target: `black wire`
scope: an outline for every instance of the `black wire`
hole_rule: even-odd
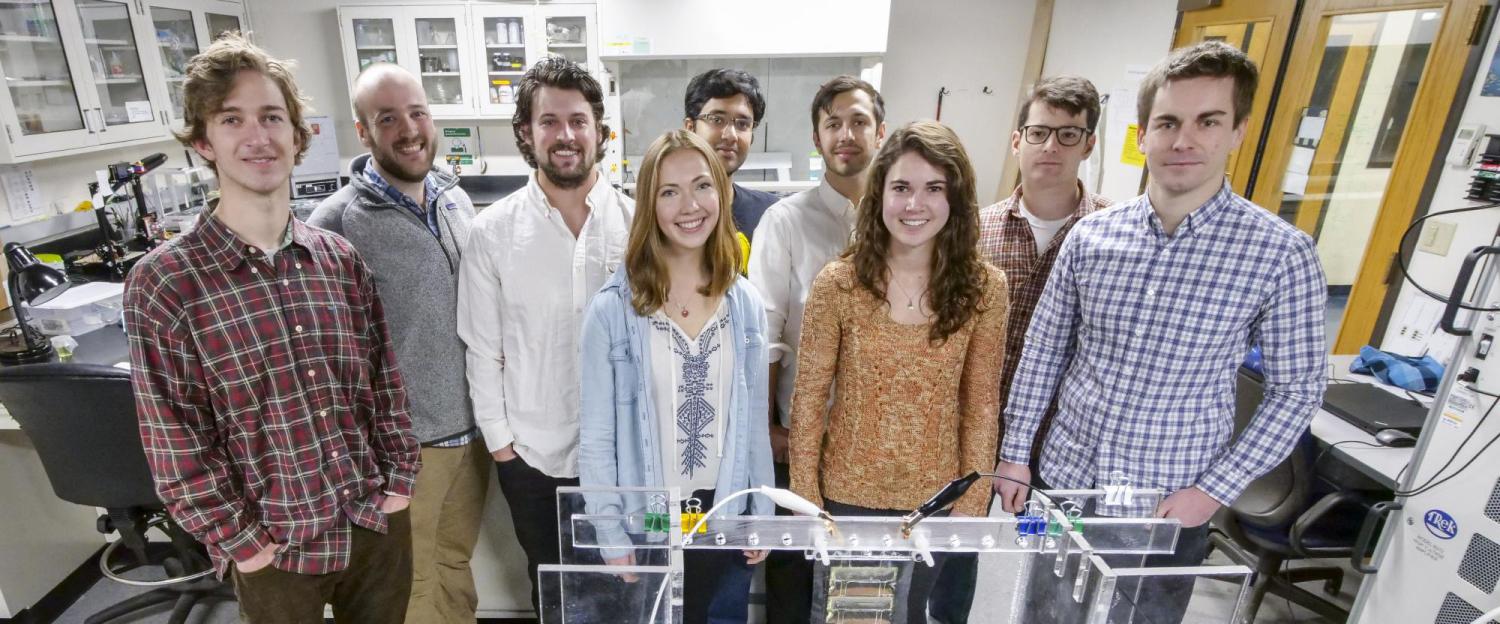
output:
[[[1417,397],[1419,396],[1415,394],[1410,390],[1403,390],[1408,399],[1415,403],[1419,406],[1424,407],[1428,407]]]
[[[1348,444],[1357,444],[1373,448],[1394,448],[1375,443],[1359,440],[1347,440],[1331,444],[1320,452],[1313,463],[1311,468],[1313,473],[1316,473],[1318,467],[1323,459],[1336,447]]]
[[[1455,450],[1444,465],[1429,478],[1427,482],[1409,491],[1394,490],[1394,495],[1408,497],[1418,495],[1430,490],[1458,475],[1471,465],[1474,459],[1483,454],[1496,440],[1500,438],[1500,434],[1493,438],[1459,470],[1444,478],[1440,481],[1434,482],[1454,462],[1476,433],[1481,429],[1491,413],[1500,402],[1500,396],[1490,395],[1495,397],[1490,406],[1484,413],[1474,427]]]
[[[1299,621],[1295,613],[1293,605],[1288,595],[1282,595],[1286,603],[1289,617],[1292,618],[1293,624],[1297,624]],[[1283,562],[1283,576],[1289,580],[1293,561],[1289,559]]]
[[[1054,507],[1059,507],[1058,503],[1050,496],[1040,489],[1027,482],[1012,478],[1003,476],[993,473],[979,473],[980,476],[1003,480],[1022,485],[1033,491],[1043,498]]]
[[[1397,264],[1404,279],[1425,295],[1429,296],[1446,305],[1450,303],[1446,296],[1436,293],[1422,286],[1409,274],[1407,257],[1405,251],[1405,244],[1411,233],[1416,230],[1418,226],[1426,220],[1437,216],[1467,212],[1500,207],[1500,203],[1491,203],[1483,205],[1457,209],[1446,210],[1427,214],[1413,221],[1403,233],[1398,242]],[[1492,308],[1473,306],[1458,301],[1457,306],[1462,309],[1486,312],[1500,311],[1500,308]]]
[[[1456,477],[1468,468],[1493,445],[1496,441],[1500,441],[1500,433],[1499,432],[1462,466],[1457,471],[1430,485],[1424,485],[1420,490],[1409,492],[1396,492],[1396,495],[1406,497],[1416,496],[1432,490],[1452,479]]]
[[[1126,591],[1117,584],[1115,590],[1116,594],[1122,597],[1131,605],[1134,618],[1133,621],[1146,620],[1146,624],[1155,624],[1155,620],[1150,617],[1135,601]],[[1137,591],[1139,591],[1140,585],[1145,579],[1141,577],[1137,577],[1135,583],[1131,586]]]

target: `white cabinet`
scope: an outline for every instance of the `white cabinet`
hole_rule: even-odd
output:
[[[215,0],[0,0],[0,71],[6,87],[0,95],[0,123],[5,129],[5,141],[0,147],[0,162],[21,162],[168,139],[174,122],[180,125],[182,71],[187,59],[210,42],[215,29],[240,29],[242,4]]]
[[[482,87],[479,100],[479,115],[507,118],[514,113],[515,89],[527,69],[539,59],[534,40],[538,39],[531,30],[535,23],[532,7],[517,5],[487,4],[472,6],[470,21],[479,30],[475,35],[475,63],[480,65],[484,73],[480,83]]]
[[[144,41],[153,42],[145,47],[155,51],[159,60],[159,74],[152,82],[158,89],[157,99],[160,103],[160,112],[172,130],[181,130],[183,123],[183,85],[187,62],[225,32],[241,30],[241,5],[220,0],[144,0],[146,18],[140,21],[139,37]]]
[[[595,31],[594,5],[544,6],[491,3],[450,5],[342,5],[338,11],[347,78],[351,86],[358,73],[375,62],[398,63],[422,80],[435,119],[507,118],[514,113],[514,89],[527,68],[547,54],[561,55],[598,72],[599,65]]]
[[[467,8],[463,5],[392,6],[340,7],[339,12],[346,71],[352,87],[353,78],[370,65],[380,63],[395,63],[418,76],[425,90],[434,117],[471,116],[476,109],[475,78],[471,66],[474,57],[467,51],[472,47]]]
[[[52,153],[139,140],[164,134],[148,79],[156,71],[153,58],[143,56],[137,26],[141,18],[135,4],[122,0],[5,0],[0,3],[0,70],[7,86],[0,98],[0,124],[5,125],[6,141],[0,159],[9,162],[39,158]]]

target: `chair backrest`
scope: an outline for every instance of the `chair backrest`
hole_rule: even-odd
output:
[[[1310,453],[1305,439],[1298,442],[1289,456],[1269,472],[1251,483],[1230,507],[1238,520],[1251,525],[1268,528],[1289,526],[1307,506],[1312,483]],[[1236,402],[1236,437],[1248,425],[1264,398],[1263,383],[1241,370],[1237,375]]]
[[[97,364],[53,363],[6,367],[0,367],[0,404],[4,405],[35,446],[57,497],[76,504],[108,508],[160,507],[141,442],[129,371]]]

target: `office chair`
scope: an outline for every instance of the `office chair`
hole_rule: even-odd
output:
[[[97,523],[100,533],[120,532],[120,540],[106,546],[99,565],[106,577],[130,584],[142,583],[120,577],[110,563],[110,556],[122,543],[135,557],[137,567],[149,564],[146,531],[156,527],[171,538],[171,552],[161,563],[172,578],[149,583],[158,588],[117,603],[90,616],[85,624],[99,624],[146,607],[173,601],[170,623],[182,624],[197,601],[233,598],[232,589],[215,579],[205,549],[169,519],[155,491],[141,442],[129,372],[109,366],[96,364],[49,363],[0,368],[0,400],[35,446],[55,494],[64,501],[107,510]]]
[[[1333,566],[1300,567],[1282,570],[1286,561],[1316,558],[1347,558],[1352,552],[1366,508],[1374,502],[1363,492],[1343,490],[1321,493],[1314,475],[1317,447],[1311,435],[1305,432],[1287,459],[1250,485],[1232,505],[1220,509],[1213,518],[1212,545],[1257,570],[1247,610],[1247,621],[1252,621],[1267,593],[1278,595],[1334,621],[1343,622],[1349,615],[1347,607],[1297,586],[1298,583],[1322,580],[1324,593],[1338,595],[1343,579],[1343,569]],[[1262,383],[1241,371],[1238,375],[1236,398],[1236,434],[1246,426],[1263,399]]]

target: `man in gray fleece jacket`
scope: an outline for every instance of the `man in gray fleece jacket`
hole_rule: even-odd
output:
[[[407,392],[415,437],[421,442],[421,466],[411,504],[413,584],[405,622],[474,622],[478,598],[469,564],[478,537],[488,485],[490,458],[476,427],[467,387],[464,345],[457,333],[456,308],[460,253],[467,241],[474,208],[455,177],[434,168],[435,130],[421,83],[399,66],[384,64],[371,67],[358,76],[352,93],[357,135],[370,152],[351,161],[350,184],[320,204],[308,222],[346,237],[369,264],[385,305],[395,354]]]

